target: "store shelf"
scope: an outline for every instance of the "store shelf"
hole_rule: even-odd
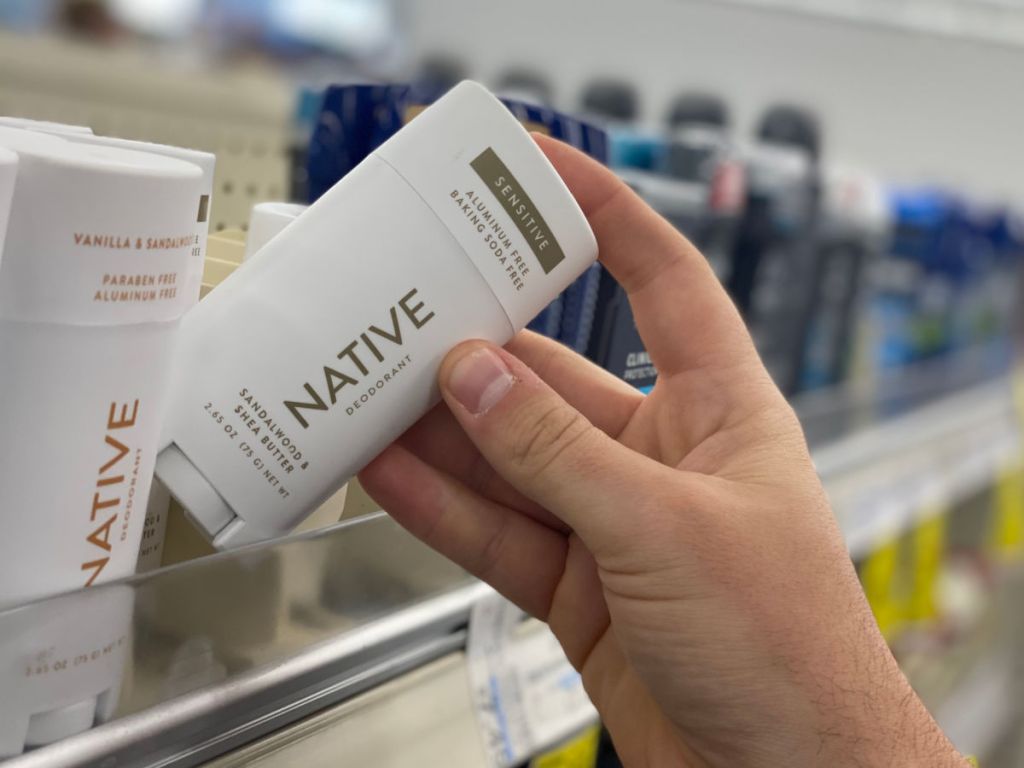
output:
[[[430,744],[443,749],[445,740],[424,740],[421,716],[396,717],[406,702],[432,702],[423,717],[445,714],[454,764],[470,764],[481,748],[464,655],[471,608],[492,591],[410,537],[387,517],[377,514],[313,533],[189,562],[115,584],[0,613],[0,638],[18,636],[26,626],[61,626],[60,617],[88,615],[102,622],[95,608],[107,598],[131,599],[130,652],[119,680],[120,696],[111,722],[5,763],[13,768],[89,765],[151,766],[238,765],[245,754],[260,764],[316,764],[301,755],[320,754],[345,733],[378,734],[372,739],[351,735],[353,764],[397,765],[424,764],[416,757]],[[862,556],[878,541],[980,488],[1020,453],[1020,438],[1008,375],[949,394],[928,393],[890,418],[888,405],[844,438],[816,443],[812,452],[855,558]],[[803,412],[822,419],[820,404]],[[375,742],[382,752],[367,758]]]
[[[409,755],[415,754],[421,766],[441,765],[451,768],[478,768],[487,762],[477,730],[466,678],[464,653],[453,653],[403,677],[386,683],[374,690],[315,715],[292,728],[209,763],[209,768],[300,766],[304,768],[333,768],[340,764],[381,768],[398,768],[409,765]]]
[[[375,515],[308,535],[197,560],[127,580],[0,613],[0,655],[8,663],[33,656],[35,648],[74,642],[74,634],[122,620],[128,625],[109,630],[127,636],[131,652],[107,682],[121,690],[112,722],[10,761],[9,766],[131,765],[196,766],[463,648],[470,606],[492,591],[413,539],[384,515]],[[92,692],[69,690],[64,696],[72,700]]]
[[[109,48],[77,43],[62,37],[33,36],[0,29],[0,114],[88,125],[98,134],[169,144],[212,152],[218,155],[210,223],[211,231],[247,226],[252,205],[258,201],[283,199],[288,195],[289,151],[294,94],[288,80],[272,70],[254,65],[205,69],[202,74],[186,72],[146,47],[125,44]]]
[[[932,514],[938,514],[988,484],[994,476],[1020,456],[1021,438],[1009,376],[931,401],[901,416],[883,421],[813,450],[813,456],[854,559],[862,558],[883,540],[890,539]]]
[[[484,750],[465,652],[473,607],[495,593],[413,539],[386,516],[379,513],[309,535],[198,560],[130,580],[40,602],[0,614],[0,654],[10,669],[42,647],[57,645],[83,621],[100,628],[131,615],[124,630],[132,650],[106,682],[121,689],[113,721],[3,764],[12,768],[94,765],[195,766],[223,756],[223,765],[248,764],[245,755],[264,764],[288,765],[349,733],[362,733],[346,746],[346,765],[407,765],[423,756],[428,741],[438,750],[449,750],[444,765],[482,765]],[[543,624],[530,621],[509,635],[502,652],[533,679],[556,673],[564,658]],[[536,748],[549,747],[593,722],[593,714],[576,708],[564,732],[546,732]],[[457,743],[426,733],[420,705],[446,722],[441,730]],[[59,697],[73,701],[92,695],[92,691],[71,689]]]
[[[946,734],[961,751],[979,756],[983,765],[1003,764],[989,761],[1018,728],[1024,708],[1024,668],[1021,664],[1019,647],[1024,620],[1019,611],[1021,590],[1024,586],[1024,571],[1018,568],[1005,571],[991,587],[993,591],[971,625],[937,643],[925,642],[921,648],[900,654],[900,662],[913,685]]]

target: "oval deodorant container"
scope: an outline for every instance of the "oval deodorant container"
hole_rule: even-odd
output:
[[[127,587],[100,588],[79,599],[24,606],[30,600],[124,577],[134,571],[143,525],[144,505],[156,456],[179,319],[189,302],[181,290],[195,242],[193,223],[202,181],[199,167],[186,162],[136,151],[74,144],[52,135],[0,126],[0,167],[12,151],[18,158],[0,269],[0,424],[9,438],[0,445],[0,513],[4,534],[0,541],[0,758],[73,735],[109,718],[117,702],[129,634],[133,595]],[[0,207],[4,207],[5,173],[0,169]]]
[[[0,545],[0,607],[124,576],[134,570],[149,483],[158,448],[179,319],[188,303],[181,290],[194,240],[191,223],[202,177],[195,165],[146,153],[74,144],[52,135],[0,127],[0,144],[18,155],[18,169],[0,267],[0,419],[6,433],[19,436],[0,445],[0,509],[9,518]]]
[[[460,341],[478,338],[504,345],[596,259],[597,245],[586,219],[559,176],[515,117],[482,86],[464,81],[369,156],[185,316],[183,324],[177,387],[166,433],[171,439],[158,458],[157,474],[216,547],[231,547],[285,534],[438,401],[437,371],[446,353]]]

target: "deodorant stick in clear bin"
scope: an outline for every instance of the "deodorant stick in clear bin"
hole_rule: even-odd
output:
[[[157,474],[216,547],[230,547],[278,536],[289,531],[440,399],[435,377],[445,354],[461,341],[478,338],[504,345],[596,259],[597,245],[586,219],[561,179],[514,116],[482,86],[464,81],[369,156],[185,316],[182,330],[181,375],[169,419],[169,442],[158,458]]]
[[[187,162],[135,151],[75,144],[54,135],[0,127],[0,145],[18,156],[17,172],[0,269],[0,424],[10,437],[0,445],[0,514],[4,534],[0,541],[0,758],[76,734],[108,719],[116,706],[128,643],[133,594],[123,585],[66,597],[51,604],[30,601],[124,577],[134,570],[143,525],[144,505],[156,456],[179,319],[188,302],[181,291],[194,241],[193,224],[201,186],[201,169]]]

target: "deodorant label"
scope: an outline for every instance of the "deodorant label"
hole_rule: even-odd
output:
[[[552,299],[594,261],[597,245],[580,209],[539,148],[502,104],[473,87],[455,89],[373,153],[388,164],[415,190],[460,245],[470,263],[478,270],[516,328],[525,327]],[[462,100],[468,114],[471,103],[483,107],[472,121],[444,117],[446,104],[455,116]],[[418,141],[429,142],[426,152]]]
[[[504,209],[539,263],[546,275],[565,259],[565,255],[540,211],[520,183],[493,149],[489,146],[475,158],[470,164],[491,194]]]
[[[29,221],[54,216],[53,226],[9,226],[0,281],[0,318],[88,325],[176,320],[191,303],[186,288],[189,261],[200,246],[193,221],[198,181],[169,181],[157,175],[125,182],[116,174],[76,173],[76,168],[24,159],[11,212],[12,220]],[[103,197],[102,204],[82,206],[82,197]],[[173,214],[159,218],[154,211],[167,211]]]
[[[473,152],[465,161],[447,164],[416,189],[456,240],[468,259],[479,272],[504,308],[517,307],[554,292],[546,290],[547,284],[556,282],[562,275],[558,268],[566,258],[563,249],[535,199],[509,168],[493,147],[487,146]],[[529,320],[546,306],[546,301],[526,312]]]
[[[132,572],[136,560],[170,370],[174,338],[161,324],[141,324],[98,328],[0,321],[0,355],[17,375],[3,378],[3,417],[5,429],[20,438],[0,444],[0,463],[9,482],[0,483],[0,509],[21,511],[25,518],[17,533],[18,546],[5,549],[0,560],[0,603],[15,603],[69,589],[89,586]],[[90,371],[75,393],[74,408],[60,407],[67,395],[68,371]],[[136,350],[128,364],[123,353],[125,347]]]

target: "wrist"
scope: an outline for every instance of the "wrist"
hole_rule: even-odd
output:
[[[849,707],[835,707],[829,714],[820,730],[823,755],[828,754],[828,759],[819,760],[819,764],[857,768],[898,765],[908,768],[968,768],[971,764],[951,743],[894,663],[891,684],[877,687],[859,697],[859,705],[851,701]]]

